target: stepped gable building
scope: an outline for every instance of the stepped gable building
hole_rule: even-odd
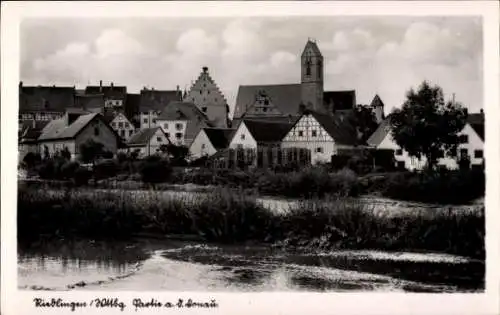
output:
[[[228,123],[229,106],[228,106],[227,101],[217,85],[208,72],[208,67],[203,67],[202,71],[196,81],[192,85],[189,91],[185,93],[183,100],[186,102],[190,102],[194,104],[206,115],[213,125],[223,128],[227,127]]]
[[[59,118],[63,116],[66,108],[75,106],[75,87],[41,86],[24,86],[22,81],[19,84],[19,121],[30,120],[34,120],[38,121],[43,120],[47,121]]]
[[[280,114],[284,116],[300,116],[300,112],[304,109],[308,109],[333,115],[338,112],[352,111],[356,105],[356,98],[355,91],[324,91],[324,60],[320,50],[315,41],[308,40],[301,56],[301,82],[294,84],[264,85],[244,85],[239,87],[236,102],[234,117],[236,119],[255,117],[262,118],[269,118]]]

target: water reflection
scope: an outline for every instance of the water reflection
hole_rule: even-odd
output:
[[[479,291],[484,289],[484,262],[467,260],[451,256],[424,254],[410,254],[354,251],[319,253],[288,252],[264,246],[231,246],[195,244],[186,242],[137,240],[131,243],[118,242],[60,241],[19,247],[19,284],[20,288],[61,290],[74,289],[101,290],[192,290],[233,291],[369,291],[459,292]]]

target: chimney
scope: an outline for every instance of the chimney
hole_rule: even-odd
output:
[[[100,80],[99,85],[99,91],[102,92],[102,80]]]
[[[111,82],[110,85],[111,88],[115,87],[114,86],[113,82]]]
[[[19,88],[22,88],[23,87],[23,83],[21,80],[19,83]]]
[[[480,114],[484,114],[484,110],[482,109],[480,109]]]
[[[203,73],[207,73],[208,71],[208,67],[204,66],[203,69],[202,67]]]

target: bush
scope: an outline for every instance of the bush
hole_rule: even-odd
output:
[[[92,172],[86,168],[82,167],[78,167],[74,172],[74,175],[73,180],[75,184],[79,186],[82,185],[87,185],[92,175]]]
[[[95,179],[103,179],[116,176],[118,170],[118,166],[114,160],[104,160],[99,162],[94,165],[94,171],[93,171]]]
[[[172,172],[171,166],[169,165],[167,161],[157,156],[149,156],[141,162],[140,170],[141,178],[143,182],[152,184],[164,182],[168,180]]]
[[[29,169],[30,169],[40,164],[42,159],[41,158],[40,154],[31,152],[29,152],[24,156],[23,161],[24,165]]]
[[[61,177],[64,179],[73,179],[75,175],[75,171],[80,167],[80,164],[78,162],[74,161],[70,161],[65,163],[61,166]]]

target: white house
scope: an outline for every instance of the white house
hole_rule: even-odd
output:
[[[135,131],[135,127],[134,126],[127,118],[123,113],[117,113],[115,117],[111,120],[110,125],[125,142],[129,140],[131,138]]]
[[[357,143],[357,138],[355,129],[333,116],[307,110],[303,114],[282,139],[281,148],[305,148],[310,150],[311,154],[311,163],[315,164],[323,162],[330,162],[332,156],[337,154],[339,150],[346,149],[353,149]]]
[[[458,145],[458,152],[452,156],[445,156],[439,159],[437,163],[449,169],[457,169],[459,157],[468,156],[472,165],[481,165],[484,160],[484,116],[482,112],[478,114],[469,114],[466,125],[459,134],[464,142]],[[399,147],[394,140],[391,134],[389,121],[390,117],[381,123],[381,124],[367,141],[369,145],[377,149],[387,149],[394,150],[394,156],[398,166],[403,167],[409,170],[422,170],[426,165],[426,157],[418,159],[414,157],[410,157],[407,152]]]
[[[190,156],[194,159],[199,158],[205,156],[210,156],[222,149],[228,148],[232,133],[234,132],[234,129],[218,128],[202,128],[195,137],[191,144],[189,148]]]
[[[130,139],[126,144],[127,148],[126,151],[129,153],[133,152],[137,152],[139,158],[141,158],[160,153],[161,151],[161,146],[171,144],[166,135],[160,127],[155,127],[153,128],[141,129],[136,132]]]
[[[229,144],[229,148],[257,149],[259,147],[279,147],[283,138],[292,127],[292,123],[284,122],[275,122],[260,120],[250,120],[243,119],[238,125],[232,136]]]
[[[119,136],[116,133],[105,121],[101,114],[93,113],[89,114],[73,113],[66,113],[64,117],[50,121],[43,129],[37,140],[38,150],[42,155],[46,152],[52,155],[67,148],[74,159],[79,153],[79,148],[81,144],[90,139],[103,144],[104,149],[114,154],[116,153],[120,142]]]

